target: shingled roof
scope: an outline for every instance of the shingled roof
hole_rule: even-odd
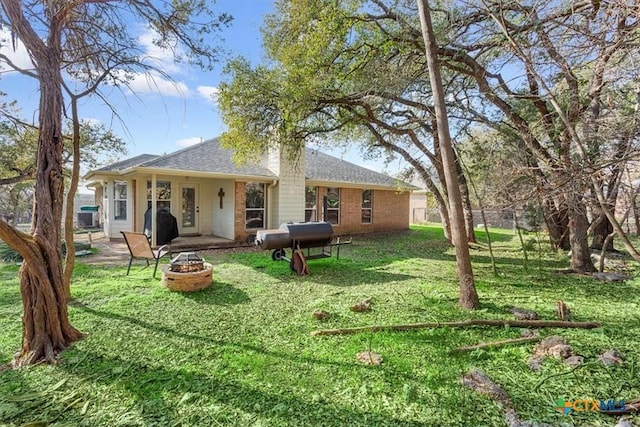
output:
[[[109,172],[124,172],[132,168],[143,168],[187,171],[203,174],[221,174],[251,176],[266,178],[276,178],[275,174],[263,165],[253,164],[236,165],[232,160],[233,151],[220,147],[219,140],[214,138],[169,154],[160,156],[144,154],[101,168],[90,173]],[[399,180],[326,154],[314,149],[307,148],[305,176],[307,180],[326,183],[397,187]],[[404,184],[404,188],[413,188],[409,184]]]
[[[145,163],[153,160],[161,156],[158,155],[146,154],[142,154],[119,162],[113,163],[95,170],[91,172],[120,172],[127,169],[144,164]]]
[[[275,177],[275,174],[264,166],[249,163],[237,166],[232,160],[233,151],[221,147],[217,138],[210,139],[183,149],[160,157],[141,166],[150,168],[171,169],[204,173],[213,173],[246,175],[262,177]]]
[[[391,187],[397,187],[400,183],[405,187],[409,184],[404,184],[394,178],[371,170],[321,152],[317,150],[307,148],[306,153],[306,168],[305,175],[308,180],[352,184],[360,184]]]

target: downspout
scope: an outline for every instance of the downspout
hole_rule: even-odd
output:
[[[275,178],[270,185],[269,183],[269,190],[267,194],[267,201],[265,201],[265,207],[270,207],[267,210],[265,217],[265,229],[272,228],[277,228],[279,224],[272,224],[272,212],[274,208],[272,204],[273,197],[271,197],[272,192],[277,185],[279,181]]]

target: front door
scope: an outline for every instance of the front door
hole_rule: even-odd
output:
[[[180,235],[192,235],[199,234],[198,215],[199,217],[198,184],[181,184],[181,208],[180,231]]]

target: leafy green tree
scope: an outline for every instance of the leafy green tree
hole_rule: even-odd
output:
[[[450,24],[449,38],[439,51],[444,66],[473,82],[476,87],[467,93],[479,103],[489,103],[493,108],[493,117],[487,117],[488,121],[503,120],[518,136],[517,140],[523,150],[531,154],[531,168],[536,171],[536,187],[545,197],[545,205],[558,213],[556,220],[565,221],[571,249],[571,264],[574,269],[587,272],[594,271],[587,238],[589,201],[585,196],[591,190],[596,197],[598,206],[615,227],[616,221],[608,207],[602,184],[597,177],[611,161],[618,161],[613,151],[598,149],[599,143],[607,138],[599,126],[608,90],[613,89],[622,76],[625,58],[637,55],[637,45],[633,41],[639,25],[637,14],[624,2],[561,2],[540,0],[525,4],[499,1],[458,2],[453,9],[440,11]],[[628,244],[630,254],[636,251]],[[625,79],[634,80],[628,74]]]
[[[276,2],[276,12],[268,17],[264,30],[264,45],[272,62],[252,68],[246,60],[238,59],[227,64],[232,81],[222,85],[219,98],[221,112],[230,129],[223,136],[223,143],[239,151],[239,157],[257,157],[272,144],[286,144],[298,150],[306,139],[329,144],[358,144],[368,158],[394,154],[404,159],[410,166],[412,173],[419,176],[434,196],[444,223],[446,235],[450,237],[448,204],[435,117],[428,74],[421,42],[404,38],[402,28],[392,21],[379,19],[378,14],[384,14],[378,2],[359,0],[340,2],[295,0]],[[459,168],[458,175],[466,206],[468,239],[475,240],[470,203],[463,172]],[[394,4],[408,16],[416,16],[416,4],[412,1],[402,1]],[[446,75],[447,86],[452,85],[451,75]]]

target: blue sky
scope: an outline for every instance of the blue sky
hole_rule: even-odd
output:
[[[222,71],[224,61],[218,65],[214,71],[208,72],[176,65],[164,59],[164,53],[150,44],[151,36],[140,31],[140,42],[151,56],[156,57],[159,65],[173,77],[175,84],[157,77],[150,85],[147,78],[140,76],[132,84],[135,93],[124,93],[114,89],[108,99],[116,108],[121,119],[115,118],[109,108],[95,97],[81,103],[81,117],[102,122],[127,142],[128,158],[143,153],[160,154],[169,153],[205,139],[220,135],[225,128],[212,96],[223,78]],[[216,0],[217,9],[231,14],[234,18],[231,26],[223,31],[223,48],[234,56],[241,55],[258,64],[263,55],[260,29],[265,15],[273,11],[273,0]],[[1,72],[0,90],[8,93],[10,99],[18,99],[24,117],[30,119],[37,116],[38,91],[36,81],[14,73]],[[356,149],[345,152],[337,150],[328,153],[360,165],[391,174],[398,171],[401,166],[397,161],[385,167],[381,162],[363,160]],[[9,52],[5,46],[1,51],[23,65],[27,60],[25,51]]]

